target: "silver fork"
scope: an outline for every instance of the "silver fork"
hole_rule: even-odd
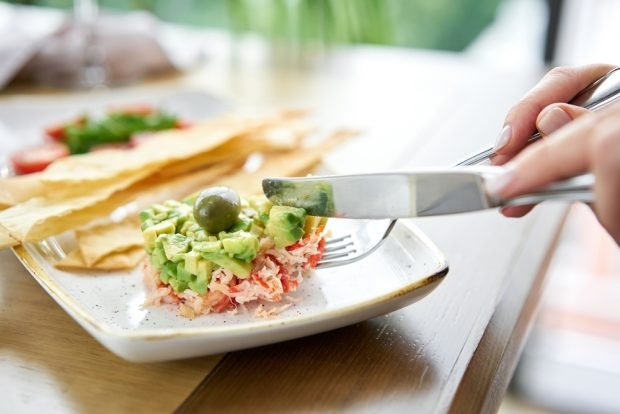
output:
[[[361,260],[379,248],[395,227],[397,220],[381,220],[373,221],[369,220],[359,221],[357,230],[343,235],[339,234],[335,237],[327,238],[324,254],[317,267],[321,269],[349,264]],[[570,103],[587,108],[593,111],[597,111],[620,99],[620,68],[616,68],[594,82],[581,91]],[[472,156],[457,164],[457,166],[468,166],[480,164],[491,159],[495,154],[494,149],[491,147]],[[531,136],[528,141],[533,142],[543,137],[539,132]]]

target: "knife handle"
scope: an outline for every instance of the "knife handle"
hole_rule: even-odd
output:
[[[572,100],[568,103],[586,108],[592,111],[597,111],[620,99],[620,68],[615,68],[585,88]],[[457,166],[463,166],[476,165],[492,158],[496,155],[493,146],[464,160],[457,164]],[[529,144],[543,137],[539,131],[528,139]]]
[[[593,190],[595,179],[593,174],[584,174],[573,178],[557,182],[551,185],[546,187],[539,191],[507,199],[502,199],[498,200],[498,205],[502,207],[536,204],[546,200],[567,201],[579,201],[591,204],[595,201]]]

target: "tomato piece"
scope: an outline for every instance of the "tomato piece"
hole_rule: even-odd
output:
[[[323,237],[319,242],[317,248],[320,252],[316,254],[309,257],[308,260],[307,266],[308,266],[313,269],[318,265],[318,263],[322,257],[324,252],[325,246],[325,240]]]
[[[57,159],[65,157],[69,155],[69,151],[66,145],[58,142],[49,142],[38,146],[25,148],[11,155],[10,159],[15,173],[19,175],[23,174],[27,174],[44,170],[47,166]]]
[[[292,245],[286,247],[285,249],[290,252],[291,251],[295,250],[303,246],[303,242],[304,241],[300,240],[299,241]]]
[[[46,128],[45,129],[45,134],[54,140],[59,141],[63,141],[65,138],[65,132],[66,128],[70,126],[83,125],[85,124],[87,119],[86,116],[81,116],[71,121],[62,123],[54,124]]]
[[[49,137],[57,141],[61,141],[64,140],[65,130],[65,125],[63,124],[56,124],[45,128],[45,134]]]

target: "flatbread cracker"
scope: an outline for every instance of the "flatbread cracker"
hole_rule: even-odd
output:
[[[257,171],[238,171],[237,173],[223,177],[215,181],[214,184],[226,186],[234,189],[240,193],[249,195],[256,194],[262,194],[262,179],[267,177],[288,176],[302,175],[312,170],[320,161],[324,154],[342,143],[347,139],[357,134],[357,131],[342,130],[334,133],[320,142],[312,146],[291,151],[271,154],[267,154],[264,159],[262,164]]]
[[[83,258],[79,249],[71,251],[65,258],[54,264],[56,268],[69,271],[76,270],[107,270],[107,271],[132,269],[147,255],[143,247],[135,247],[123,252],[113,253],[103,258],[92,266],[87,266]]]
[[[239,165],[237,161],[216,165],[206,170],[170,181],[157,183],[147,182],[139,183],[102,200],[97,196],[87,196],[75,197],[66,201],[62,204],[42,198],[34,199],[0,212],[0,224],[8,230],[10,238],[0,236],[0,243],[7,243],[12,240],[12,244],[0,244],[0,248],[18,244],[14,241],[24,242],[39,241],[51,236],[86,224],[99,217],[107,215],[120,206],[150,193],[156,193],[169,186],[178,191],[183,190],[185,194],[191,192],[195,186],[203,185],[212,181]]]
[[[134,247],[143,247],[143,238],[139,223],[137,219],[133,217],[117,223],[109,223],[76,230],[76,240],[84,262],[88,268],[92,266],[103,258],[111,254],[126,251]]]

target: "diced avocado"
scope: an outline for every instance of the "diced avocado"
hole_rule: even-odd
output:
[[[175,291],[179,292],[181,291],[180,287],[181,289],[180,283],[175,279],[171,277],[170,277],[168,281],[168,283]]]
[[[177,268],[176,264],[170,261],[166,261],[162,266],[160,270],[160,279],[165,283],[173,284],[171,282],[171,281],[176,279]]]
[[[332,185],[326,181],[294,181],[264,180],[263,185],[264,193],[268,196],[271,201],[278,205],[302,207],[309,215],[328,217],[333,215],[335,209]]]
[[[152,252],[152,251],[155,246],[155,242],[157,238],[157,234],[153,226],[143,230],[143,235],[145,248],[149,253]]]
[[[265,230],[266,234],[270,236],[274,240],[276,247],[280,248],[292,245],[302,238],[304,231],[303,227],[306,213],[304,209],[292,207],[280,206],[273,206],[270,211],[268,221]]]
[[[203,294],[207,292],[208,288],[208,283],[203,280],[197,279],[196,279],[189,282],[188,285],[191,290],[199,294]]]
[[[177,278],[178,286],[181,291],[187,289],[187,284],[192,281],[192,277],[193,275],[189,272],[187,270],[183,264],[183,262],[179,262],[178,264],[177,262]]]
[[[261,236],[264,232],[264,226],[260,225],[255,222],[253,222],[249,231],[253,234],[257,236]]]
[[[204,259],[200,259],[198,262],[198,270],[196,273],[197,278],[201,280],[205,280],[207,284],[210,282],[213,269],[213,263],[209,261]]]
[[[163,221],[151,227],[155,232],[157,235],[166,234],[171,234],[175,233],[175,224],[171,221]]]
[[[250,228],[252,224],[252,220],[247,216],[243,214],[240,214],[237,221],[229,230],[228,228],[228,232],[233,233],[239,231],[248,231]]]
[[[209,260],[200,259],[198,263],[198,271],[196,274],[188,284],[190,288],[197,293],[202,294],[206,293],[208,289],[208,285],[211,280],[212,268],[212,264]]]
[[[191,251],[185,254],[184,262],[185,268],[188,272],[189,272],[195,275],[199,274],[198,273],[198,263],[200,259],[200,255],[195,251]]]
[[[177,233],[178,234],[170,234],[160,235],[157,239],[161,239],[163,248],[166,256],[168,259],[174,262],[178,262],[184,259],[185,253],[189,252],[190,246],[190,239],[182,235]]]
[[[222,239],[222,244],[224,251],[234,258],[247,262],[251,261],[256,257],[259,245],[259,241],[257,237],[251,233],[241,231],[227,234],[225,238]]]
[[[195,242],[192,244],[194,250],[201,254],[206,253],[218,253],[222,251],[223,247],[221,241],[214,241]]]
[[[263,224],[267,223],[270,211],[273,205],[270,200],[269,200],[263,196],[253,196],[247,198],[250,207],[257,211],[258,216],[259,220],[263,222]]]
[[[240,260],[229,257],[225,252],[217,253],[208,252],[201,254],[204,258],[222,267],[231,271],[238,277],[242,278],[246,278],[250,276],[252,266],[251,263],[244,262]]]
[[[151,254],[151,262],[154,267],[158,269],[160,268],[166,263],[167,259],[164,252],[163,248],[158,246],[155,246]]]

